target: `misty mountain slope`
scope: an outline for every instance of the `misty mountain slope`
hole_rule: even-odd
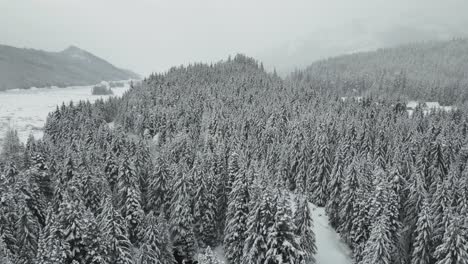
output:
[[[62,87],[74,85],[88,85],[97,83],[103,81],[121,80],[125,79],[140,78],[137,74],[114,66],[108,62],[86,51],[74,46],[72,46],[60,52],[49,52],[31,49],[22,49],[9,46],[0,45],[0,90],[4,90],[16,88],[44,87],[51,86],[57,86]]]
[[[439,101],[445,104],[467,101],[468,97],[468,40],[464,39],[457,40],[417,43],[405,45],[394,48],[380,49],[376,51],[351,54],[320,61],[312,64],[304,70],[296,72],[291,75],[291,80],[318,83],[323,87],[336,90],[343,95],[374,93],[378,95],[401,96],[411,99],[417,99],[429,101]]]
[[[459,25],[445,25],[432,23],[411,21],[403,22],[401,21],[394,25],[388,25],[373,21],[368,21],[356,20],[352,22],[342,25],[331,26],[318,29],[296,39],[290,40],[282,44],[271,49],[266,49],[259,57],[265,64],[269,68],[275,67],[278,72],[285,75],[297,69],[305,68],[313,62],[347,54],[372,51],[382,48],[392,48],[401,45],[426,41],[446,41],[455,37],[468,36],[467,27],[462,23]]]

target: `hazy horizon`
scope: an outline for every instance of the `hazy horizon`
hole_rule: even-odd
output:
[[[272,66],[288,68],[310,63],[315,59],[337,53],[365,49],[371,49],[398,41],[436,39],[465,36],[468,19],[463,13],[468,9],[468,3],[460,0],[436,1],[415,0],[410,3],[400,0],[391,2],[380,0],[346,1],[342,0],[322,1],[316,0],[310,1],[300,0],[290,1],[285,6],[283,1],[224,1],[206,0],[193,2],[173,1],[169,2],[144,0],[135,1],[45,0],[26,0],[12,1],[0,0],[0,24],[1,44],[24,48],[29,48],[60,52],[72,44],[107,60],[118,67],[129,69],[143,75],[166,70],[173,66],[201,61],[207,62],[225,59],[229,54],[243,53],[261,60]],[[347,43],[348,36],[356,36],[355,43]]]

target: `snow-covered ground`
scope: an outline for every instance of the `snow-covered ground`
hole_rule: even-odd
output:
[[[423,104],[423,113],[426,115],[432,111],[442,111],[449,112],[453,110],[456,110],[456,107],[452,106],[443,106],[438,102],[423,102],[413,101],[409,101],[406,106],[410,117],[413,114],[414,110],[420,103]]]
[[[45,123],[48,113],[55,110],[56,106],[61,105],[64,101],[67,105],[71,101],[76,102],[83,100],[88,100],[92,102],[99,98],[106,98],[110,96],[95,96],[90,93],[93,86],[72,86],[74,87],[60,88],[55,87],[47,88],[16,89],[0,92],[0,147],[6,131],[10,128],[17,129],[21,142],[25,142],[31,132],[37,139],[43,135],[42,129]],[[125,86],[113,88],[114,96],[121,96],[125,91],[129,89],[129,82],[126,82]]]
[[[340,237],[336,232],[329,224],[328,216],[327,216],[323,207],[318,207],[313,204],[309,204],[314,224],[314,231],[316,238],[317,253],[315,256],[317,264],[352,264],[351,252],[348,246],[342,241]]]

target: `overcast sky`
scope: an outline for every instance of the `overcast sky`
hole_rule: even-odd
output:
[[[163,71],[174,65],[184,64],[195,61],[217,61],[237,52],[241,52],[251,56],[257,56],[284,44],[289,43],[325,28],[341,27],[357,23],[379,27],[387,27],[394,24],[424,24],[459,25],[467,22],[468,1],[464,0],[231,0],[189,0],[185,1],[169,0],[165,1],[153,0],[0,0],[0,44],[56,51],[60,51],[73,44],[103,58],[120,67],[128,68],[145,75],[153,71]]]

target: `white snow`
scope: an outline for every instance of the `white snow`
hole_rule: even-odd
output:
[[[224,249],[222,245],[218,246],[216,248],[212,249],[214,254],[216,258],[224,263],[228,263],[226,258],[225,255]]]
[[[426,107],[429,109],[437,109],[441,108],[441,106],[439,102],[425,102]]]
[[[318,207],[311,203],[309,205],[310,207],[314,225],[314,231],[316,238],[317,254],[315,255],[316,263],[319,264],[350,264],[353,262],[351,256],[351,252],[348,246],[342,241],[340,237],[336,232],[329,224],[328,216],[327,216],[323,207]]]
[[[92,102],[99,98],[108,98],[108,95],[102,96],[95,96],[91,94],[92,86],[76,86],[64,88],[53,87],[49,88],[17,89],[0,92],[0,147],[6,131],[10,128],[17,129],[21,142],[25,142],[31,132],[37,138],[42,137],[43,133],[42,129],[45,123],[48,113],[55,110],[56,106],[60,106],[64,101],[66,105],[71,101],[76,102],[83,100],[88,100]],[[129,89],[129,81],[122,87],[118,87],[112,88],[115,96],[121,96],[125,91]]]
[[[421,103],[423,107],[423,113],[426,115],[432,111],[440,111],[449,112],[453,110],[456,110],[456,107],[452,106],[443,106],[438,102],[421,102]],[[416,101],[409,101],[406,105],[409,116],[412,116],[414,109],[418,106],[420,102]]]
[[[417,101],[409,101],[406,105],[407,109],[412,109],[414,110],[419,104],[419,102]]]

